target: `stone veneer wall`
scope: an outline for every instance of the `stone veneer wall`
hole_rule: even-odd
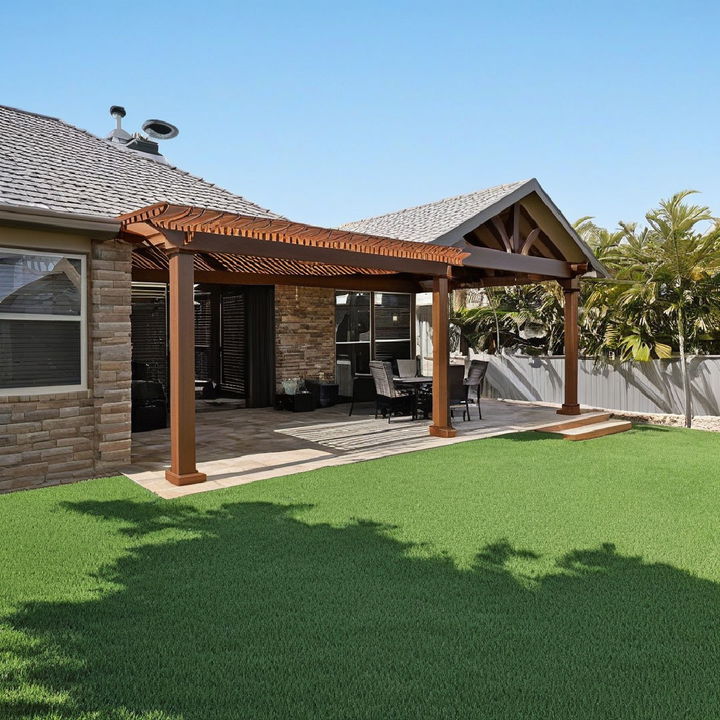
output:
[[[0,396],[0,492],[113,474],[130,462],[130,413],[131,351],[130,338],[131,250],[129,245],[115,241],[103,242],[93,241],[88,262],[88,391],[28,396]]]
[[[286,286],[277,285],[275,289],[275,338],[276,360],[276,385],[280,390],[282,380],[298,377],[317,378],[322,373],[326,379],[330,380],[335,378],[335,312],[334,289]]]

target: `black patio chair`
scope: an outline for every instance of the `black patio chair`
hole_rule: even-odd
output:
[[[415,420],[416,414],[416,407],[415,396],[413,392],[399,389],[395,386],[393,379],[392,364],[388,361],[375,361],[369,363],[370,371],[375,385],[376,395],[376,406],[375,419],[381,411],[384,418],[387,414],[388,423],[393,415],[411,415]]]
[[[470,420],[470,405],[476,402],[478,409],[479,419],[482,419],[481,406],[481,396],[489,361],[472,360],[471,362],[467,377],[463,380],[463,394],[459,398],[456,393],[451,395],[451,418],[453,415],[453,409],[457,407],[463,407],[463,420]],[[473,393],[475,396],[475,401],[470,397]]]
[[[465,407],[467,391],[464,385],[465,365],[450,364],[448,368],[448,395],[451,413],[451,417],[454,416],[453,412],[454,408],[461,405]]]

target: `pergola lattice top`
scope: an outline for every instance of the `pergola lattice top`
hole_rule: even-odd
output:
[[[431,261],[460,267],[469,253],[459,248],[407,241],[343,230],[324,228],[282,219],[256,217],[195,207],[159,203],[119,217],[126,232],[147,237],[149,228],[186,233],[186,242],[191,242],[198,233],[203,233],[293,244],[303,246],[340,250],[371,255]],[[353,272],[358,272],[357,268],[347,268]]]

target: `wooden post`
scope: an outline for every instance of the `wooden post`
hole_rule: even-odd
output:
[[[174,249],[168,251],[170,310],[169,335],[170,353],[170,411],[171,467],[166,473],[166,479],[176,485],[185,485],[206,481],[206,475],[197,471],[196,465],[195,430],[194,295],[194,268],[193,253]]]
[[[556,412],[563,415],[580,415],[580,407],[578,401],[578,365],[579,343],[578,307],[579,293],[579,281],[577,277],[560,283],[563,288],[564,298],[564,336],[565,358],[564,399],[563,406]]]
[[[441,437],[453,437],[457,434],[450,419],[449,402],[448,372],[449,360],[449,286],[447,277],[434,277],[433,283],[432,320],[433,342],[433,401],[432,424],[429,428],[430,435]]]

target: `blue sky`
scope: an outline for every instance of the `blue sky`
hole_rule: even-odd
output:
[[[136,130],[147,117],[160,117],[178,125],[181,136],[163,145],[166,156],[175,164],[297,220],[331,225],[535,175],[570,220],[586,214],[609,226],[620,220],[638,220],[659,199],[687,186],[702,191],[700,199],[720,215],[719,131],[720,91],[717,37],[720,18],[719,2],[481,2],[202,2],[29,2],[3,4],[0,55],[0,103],[57,116],[102,136],[111,129],[110,104],[126,106],[125,129]]]

